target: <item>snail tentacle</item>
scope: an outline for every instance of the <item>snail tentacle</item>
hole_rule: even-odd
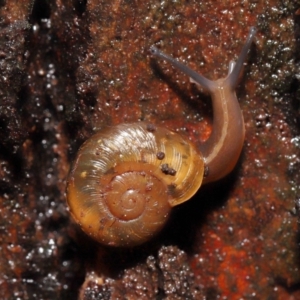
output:
[[[205,89],[211,92],[215,89],[215,82],[208,79],[202,75],[196,72],[190,68],[179,61],[164,53],[158,49],[154,46],[151,46],[150,49],[151,53],[156,56],[169,62],[175,67],[190,77],[191,81],[202,86]]]
[[[237,83],[238,79],[240,73],[247,54],[255,35],[256,31],[256,27],[251,27],[247,39],[239,56],[236,62],[230,62],[229,67],[229,73],[227,77],[212,81],[202,76],[180,62],[165,54],[156,48],[151,46],[152,53],[158,57],[166,60],[191,78],[193,82],[202,86],[210,92],[212,100],[213,110],[213,118],[212,133],[206,142],[198,146],[204,157],[208,175],[204,179],[204,183],[212,182],[222,178],[231,172],[236,164],[242,150],[245,132],[243,117],[234,89]]]
[[[225,78],[226,83],[234,89],[237,85],[239,76],[246,58],[248,52],[254,39],[257,30],[255,27],[251,27],[248,34],[246,41],[239,55],[237,60],[234,65],[233,69],[230,72],[230,66],[229,69],[229,73],[226,79]]]

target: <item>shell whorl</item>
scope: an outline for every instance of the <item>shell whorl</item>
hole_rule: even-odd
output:
[[[68,205],[73,216],[87,234],[102,243],[115,246],[133,246],[143,243],[157,233],[163,226],[168,218],[171,207],[179,204],[187,200],[194,195],[201,185],[204,169],[203,159],[199,151],[190,143],[177,134],[164,128],[142,123],[123,124],[109,128],[94,135],[83,144],[79,151],[68,178],[67,195]]]

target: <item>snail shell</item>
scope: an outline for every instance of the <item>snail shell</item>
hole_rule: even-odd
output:
[[[171,208],[191,198],[199,188],[202,182],[204,170],[204,162],[201,153],[188,141],[168,129],[140,122],[129,124],[123,124],[112,127],[94,135],[83,144],[78,153],[69,176],[67,186],[67,199],[71,214],[84,231],[96,240],[104,244],[115,246],[134,246],[144,242],[160,231],[168,218]]]

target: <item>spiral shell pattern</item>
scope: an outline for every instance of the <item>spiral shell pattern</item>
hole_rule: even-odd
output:
[[[204,163],[201,153],[190,143],[177,134],[164,128],[140,122],[129,124],[122,124],[107,129],[94,135],[83,144],[72,167],[67,184],[67,200],[71,214],[84,231],[96,240],[104,244],[114,246],[133,246],[143,243],[159,232],[167,220],[172,207],[185,201],[194,195],[201,185],[204,169]]]

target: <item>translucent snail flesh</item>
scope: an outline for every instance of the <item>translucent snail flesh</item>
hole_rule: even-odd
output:
[[[240,155],[244,139],[244,126],[243,117],[234,90],[245,59],[254,37],[256,30],[253,26],[250,31],[246,42],[236,63],[230,62],[229,73],[227,77],[216,81],[210,81],[181,63],[161,52],[156,47],[151,47],[152,54],[166,60],[185,73],[196,83],[208,90],[212,97],[214,119],[212,134],[204,144],[196,146],[176,133],[162,127],[141,122],[129,124],[122,124],[108,128],[95,134],[82,145],[72,166],[67,183],[67,201],[72,216],[85,232],[100,243],[112,246],[129,247],[141,244],[148,240],[160,231],[168,218],[171,208],[191,198],[203,183],[211,182],[220,179],[232,171]],[[204,178],[204,168],[208,171]]]

